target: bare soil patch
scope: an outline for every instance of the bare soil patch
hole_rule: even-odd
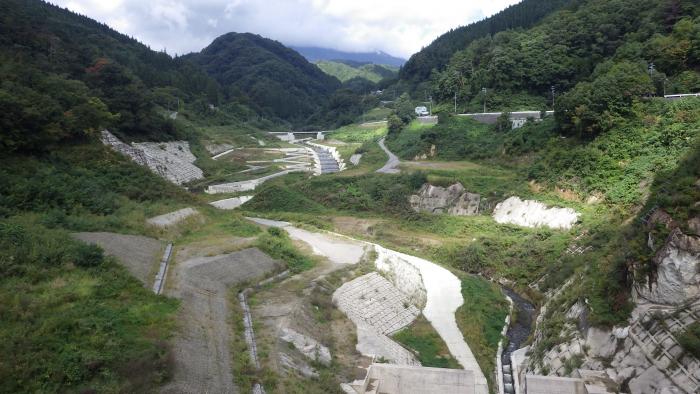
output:
[[[274,372],[281,378],[276,388],[265,388],[270,392],[297,392],[293,389],[287,389],[286,384],[309,378],[316,371],[314,363],[281,339],[284,328],[290,328],[314,339],[330,349],[333,358],[337,367],[336,372],[340,381],[350,381],[364,376],[364,371],[359,370],[357,366],[369,364],[355,349],[357,335],[355,325],[340,311],[332,305],[332,293],[339,284],[353,277],[357,268],[323,261],[311,270],[289,278],[274,286],[257,291],[254,295],[252,310],[254,321],[264,323],[256,332],[259,347],[267,355],[261,360],[263,368]],[[308,387],[308,392],[318,392],[319,386]]]
[[[481,166],[477,164],[471,162],[465,161],[405,161],[401,162],[401,166],[413,169],[424,169],[447,170],[475,170],[480,168]]]
[[[374,230],[374,226],[383,221],[379,219],[368,219],[345,216],[332,217],[333,226],[338,233],[358,235],[371,236]]]

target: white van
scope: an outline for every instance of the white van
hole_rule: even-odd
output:
[[[425,106],[419,106],[415,108],[415,113],[419,116],[428,116],[429,114],[429,112]]]

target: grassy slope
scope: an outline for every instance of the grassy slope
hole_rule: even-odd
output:
[[[173,327],[177,302],[153,295],[111,259],[102,260],[100,250],[91,250],[70,238],[66,230],[144,233],[143,220],[152,214],[192,200],[181,191],[96,144],[53,147],[51,154],[35,157],[15,155],[8,157],[0,172],[2,183],[9,186],[0,192],[0,245],[0,340],[4,356],[0,366],[0,392],[57,392],[91,390],[103,392],[121,392],[148,391],[168,378],[170,367],[170,350],[165,342]]]
[[[422,366],[428,367],[447,368],[460,368],[459,364],[451,355],[445,343],[429,322],[421,314],[412,324],[393,335],[393,339],[415,352]]]
[[[534,279],[533,275],[545,274],[541,286],[546,289],[558,286],[572,274],[591,267],[591,273],[576,294],[587,297],[594,308],[589,320],[595,324],[610,325],[626,319],[630,308],[625,263],[632,256],[641,260],[637,267],[647,267],[648,253],[640,236],[642,230],[628,223],[656,204],[672,212],[681,220],[690,217],[689,208],[697,198],[694,185],[698,178],[698,171],[692,155],[700,136],[700,100],[689,99],[680,101],[648,100],[636,103],[627,119],[616,119],[612,129],[592,140],[559,137],[552,119],[503,133],[460,119],[451,119],[434,128],[417,132],[410,127],[388,143],[401,155],[407,158],[417,152],[426,152],[433,143],[437,148],[437,160],[456,158],[478,160],[489,168],[501,168],[507,176],[501,179],[489,176],[480,184],[474,182],[483,171],[473,171],[470,177],[468,168],[451,169],[453,179],[459,179],[472,191],[495,193],[501,197],[511,194],[540,199],[550,204],[570,206],[582,213],[582,223],[576,230],[581,234],[587,233],[576,244],[592,248],[583,256],[573,256],[562,253],[571,239],[561,232],[536,230],[529,235],[489,237],[489,225],[476,232],[475,242],[457,253],[440,254],[439,261],[463,261],[476,270],[489,272],[494,262],[503,264],[501,272],[523,284]],[[445,178],[445,174],[430,169],[428,179]],[[443,231],[453,227],[440,222],[437,231]],[[596,198],[600,203],[585,203]]]
[[[374,65],[365,65],[354,67],[343,63],[330,61],[318,61],[316,64],[322,71],[329,75],[336,77],[342,82],[344,82],[353,78],[362,78],[370,81],[376,83],[382,80],[383,76],[373,70]],[[384,68],[389,71],[396,73],[398,70],[392,67],[381,65],[380,67]]]
[[[0,392],[56,392],[95,390],[102,392],[147,392],[168,379],[171,367],[170,352],[167,341],[172,331],[177,304],[175,300],[154,296],[112,259],[88,266],[83,261],[101,260],[68,236],[70,231],[110,231],[142,235],[172,240],[179,244],[200,243],[212,245],[230,240],[231,236],[251,237],[261,231],[234,212],[225,215],[204,203],[203,198],[190,194],[104,147],[97,140],[49,147],[51,151],[28,155],[19,153],[5,156],[0,171],[0,183],[7,186],[0,190],[0,336],[3,355],[13,355],[0,361]],[[172,229],[162,230],[145,226],[146,218],[178,209],[186,206],[196,207],[200,215]],[[194,129],[193,144],[195,152],[205,158],[198,138],[211,138],[200,129]],[[270,253],[278,251],[291,253],[284,241],[265,245]],[[299,260],[295,268],[305,269],[308,262]]]
[[[458,325],[477,360],[491,387],[494,387],[491,373],[495,368],[495,360],[498,344],[501,339],[501,331],[504,325],[505,318],[508,313],[508,304],[497,285],[474,276],[462,276],[462,294],[466,302],[455,312]]]

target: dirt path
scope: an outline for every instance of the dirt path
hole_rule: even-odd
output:
[[[267,226],[283,228],[286,230],[292,239],[304,242],[315,254],[326,258],[332,263],[337,265],[358,264],[368,249],[368,245],[363,242],[353,240],[349,238],[335,236],[323,233],[312,232],[292,226],[291,224],[287,222],[256,218],[247,218],[259,224]]]
[[[383,138],[378,141],[378,143],[381,149],[387,154],[388,158],[387,163],[381,168],[375,172],[380,173],[395,174],[400,172],[398,167],[400,164],[398,157],[386,148],[385,143],[385,138]]]
[[[237,252],[209,257],[193,257],[183,261],[176,259],[170,278],[170,288],[166,290],[166,294],[182,300],[182,306],[178,315],[180,328],[173,341],[175,359],[174,376],[171,382],[162,389],[162,393],[234,393],[238,392],[233,382],[230,348],[229,299],[228,288],[232,285],[250,279],[261,277],[281,267],[281,263],[271,258],[256,248],[249,248]],[[190,251],[185,251],[182,256],[197,254]]]

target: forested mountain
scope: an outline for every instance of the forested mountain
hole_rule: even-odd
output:
[[[588,0],[552,14],[535,27],[527,30],[509,30],[475,40],[469,46],[453,55],[445,71],[433,75],[434,98],[451,101],[456,92],[458,100],[468,109],[478,109],[485,100],[490,109],[515,109],[519,106],[540,108],[551,104],[551,88],[555,91],[557,113],[562,128],[594,133],[603,129],[610,118],[622,114],[635,97],[700,90],[700,7],[693,0]]]
[[[368,52],[346,52],[327,48],[313,47],[291,46],[291,48],[295,50],[311,62],[326,61],[337,61],[341,60],[358,62],[363,63],[371,63],[381,65],[388,65],[396,67],[402,66],[407,60],[393,56],[382,51]]]
[[[245,98],[255,110],[262,114],[283,119],[297,124],[301,123],[326,102],[331,93],[341,85],[337,79],[326,74],[299,54],[278,42],[251,33],[228,33],[216,39],[199,53],[185,56],[200,65],[223,86],[229,96]]]
[[[107,126],[116,132],[134,139],[156,138],[167,139],[177,134],[174,124],[156,111],[157,105],[174,110],[179,99],[190,102],[215,100],[218,95],[218,84],[198,67],[183,59],[174,59],[166,54],[153,51],[141,43],[91,19],[40,1],[5,0],[0,3],[0,105],[3,109],[0,113],[0,147],[12,149],[33,149],[54,141],[80,137]]]
[[[568,5],[575,4],[579,0],[524,0],[520,3],[511,6],[488,18],[474,23],[451,30],[435,39],[431,44],[409,58],[400,73],[400,78],[413,84],[425,81],[429,78],[433,70],[443,70],[454,53],[459,50],[463,49],[473,41],[479,38],[495,34],[504,30],[530,27],[552,12]]]

